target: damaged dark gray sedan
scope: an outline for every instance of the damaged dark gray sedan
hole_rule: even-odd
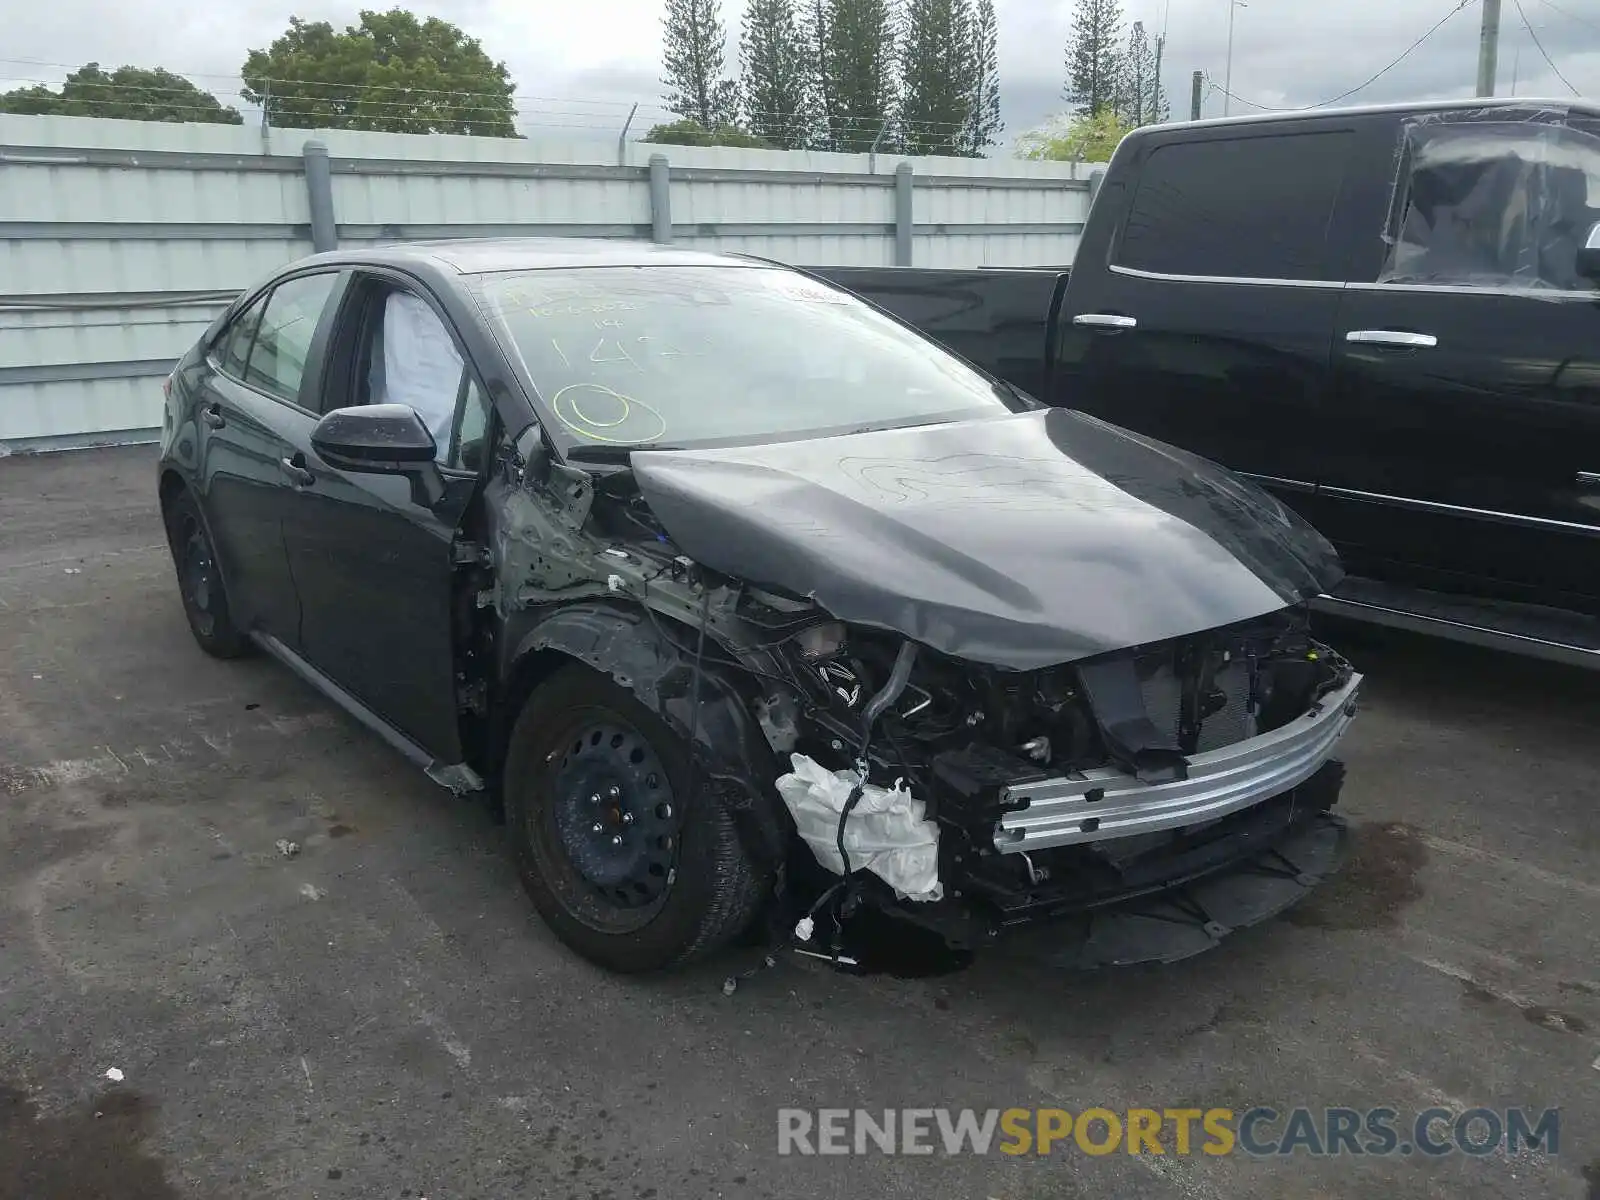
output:
[[[1179,958],[1288,906],[1336,866],[1341,846],[1339,741],[1353,716],[1361,676],[1309,632],[1304,604],[1340,578],[1332,548],[1280,503],[1201,459],[1068,410],[1044,408],[849,293],[774,263],[629,244],[530,240],[408,244],[305,258],[240,297],[168,378],[159,491],[186,614],[201,648],[225,658],[259,646],[289,665],[455,792],[485,792],[503,810],[522,875],[541,916],[578,953],[620,972],[665,968],[755,934],[845,963],[859,958],[852,931],[874,925],[963,954],[1024,927],[1037,951],[1076,964]]]

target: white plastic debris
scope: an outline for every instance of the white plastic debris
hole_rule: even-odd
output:
[[[815,924],[813,918],[808,916],[801,919],[795,926],[794,933],[795,938],[802,942],[809,942],[813,936]]]
[[[286,858],[291,858],[297,855],[300,849],[299,844],[287,839],[278,839],[275,844],[279,852]]]
[[[852,870],[868,869],[891,885],[899,899],[938,901],[944,891],[938,877],[938,828],[925,817],[925,803],[906,790],[901,779],[890,790],[868,783],[845,824],[844,845]],[[829,771],[806,755],[791,754],[792,772],[778,778],[776,787],[797,824],[798,831],[822,866],[837,874],[844,874],[837,844],[840,817],[860,777],[853,771]]]
[[[122,1082],[125,1078],[124,1073],[121,1069],[113,1067],[106,1070],[104,1077],[113,1082]]]
[[[626,583],[621,576],[613,573],[608,575],[607,580],[608,591],[615,593],[626,591]]]

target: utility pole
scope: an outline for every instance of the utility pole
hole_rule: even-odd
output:
[[[1231,64],[1233,52],[1235,12],[1237,8],[1247,6],[1246,0],[1229,0],[1229,11],[1226,61],[1225,68],[1223,116],[1229,115],[1231,98]],[[1495,1],[1498,12],[1498,0]]]
[[[1192,81],[1190,111],[1190,119],[1197,121],[1201,118],[1203,71],[1196,70],[1192,74]]]
[[[1155,80],[1152,92],[1151,113],[1151,120],[1153,124],[1164,120],[1161,114],[1161,102],[1167,98],[1162,85],[1162,67],[1165,37],[1164,33],[1156,37],[1155,61],[1154,66]]]
[[[1476,95],[1482,97],[1494,96],[1497,68],[1497,55],[1501,10],[1501,0],[1482,0],[1482,23],[1481,27]]]

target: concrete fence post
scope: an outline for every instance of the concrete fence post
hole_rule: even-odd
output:
[[[319,253],[338,249],[338,236],[334,209],[329,151],[326,144],[318,140],[308,140],[302,147],[303,167],[307,190],[313,250]]]
[[[1106,170],[1103,166],[1091,172],[1088,179],[1088,194],[1089,204],[1092,204],[1105,178]]]
[[[665,155],[657,153],[650,156],[648,162],[648,180],[652,230],[652,240],[661,245],[673,242],[669,161]]]
[[[914,184],[912,163],[902,161],[895,169],[894,223],[895,229],[895,244],[894,263],[898,266],[911,266],[913,261],[913,218],[914,214],[913,195]]]

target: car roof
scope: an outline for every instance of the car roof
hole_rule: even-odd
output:
[[[1179,129],[1219,126],[1248,126],[1305,120],[1389,114],[1426,114],[1457,111],[1488,111],[1496,109],[1523,111],[1552,111],[1590,116],[1600,115],[1600,102],[1571,97],[1549,98],[1518,96],[1500,96],[1313,108],[1276,112],[1268,112],[1144,126],[1133,131],[1130,136],[1148,135]]]
[[[411,241],[340,250],[315,257],[329,263],[446,268],[460,274],[583,267],[702,266],[747,267],[767,264],[743,257],[682,249],[639,240],[545,237],[502,237]]]

